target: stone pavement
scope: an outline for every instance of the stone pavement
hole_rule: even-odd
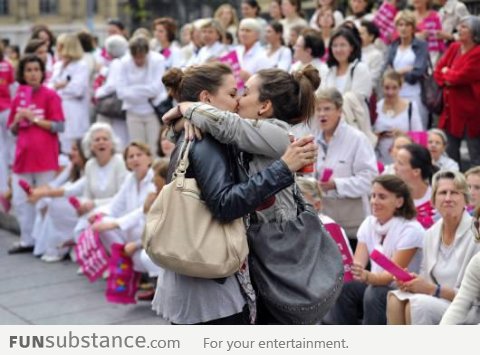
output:
[[[8,255],[7,250],[19,237],[0,228],[0,325],[27,324],[40,324],[44,325],[57,324],[92,324],[97,325],[120,324],[169,324],[165,320],[155,315],[150,306],[150,302],[143,302],[136,305],[120,305],[108,303],[104,297],[105,281],[99,280],[92,284],[83,276],[76,273],[78,266],[70,261],[64,261],[56,263],[44,263],[30,254]]]

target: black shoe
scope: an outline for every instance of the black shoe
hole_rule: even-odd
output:
[[[12,255],[13,254],[28,253],[32,253],[34,249],[34,246],[25,246],[17,245],[8,250],[8,254]]]

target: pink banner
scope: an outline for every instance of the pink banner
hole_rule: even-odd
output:
[[[75,251],[77,258],[77,262],[80,266],[84,275],[87,277],[90,282],[93,282],[99,278],[108,267],[108,256],[103,245],[100,240],[97,232],[93,232],[92,227],[87,227],[81,234],[75,247]]]
[[[109,276],[107,280],[107,287],[105,295],[108,301],[112,303],[127,304],[136,303],[135,296],[138,286],[140,273],[134,271],[133,266],[133,262],[131,258],[124,253],[124,244],[113,244],[111,252],[112,252],[109,264]]]
[[[240,74],[241,68],[237,54],[235,50],[232,51],[223,56],[218,58],[220,62],[227,64],[231,67],[235,78],[237,83],[237,89],[239,90],[243,90],[244,86],[244,81],[240,78]]]
[[[341,253],[344,266],[344,282],[348,282],[353,280],[353,276],[351,272],[351,266],[353,263],[353,256],[348,244],[348,240],[342,232],[341,228],[338,224],[334,223],[328,223],[323,225],[335,241]]]
[[[425,147],[427,147],[428,143],[428,135],[427,131],[409,131],[408,134],[412,139],[415,143],[419,144]]]
[[[383,268],[383,269],[391,274],[397,279],[403,282],[407,282],[415,278],[409,273],[392,261],[378,250],[374,249],[371,254],[370,257],[373,261]]]

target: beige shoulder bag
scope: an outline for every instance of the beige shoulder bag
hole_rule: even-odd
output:
[[[212,279],[230,276],[239,270],[248,253],[246,233],[242,217],[229,223],[222,223],[214,218],[212,214],[201,197],[201,192],[195,179],[185,177],[189,162],[188,155],[192,142],[182,144],[179,161],[172,181],[164,187],[152,206],[146,218],[146,225],[142,239],[143,245],[147,253],[154,262],[160,266],[187,276]]]

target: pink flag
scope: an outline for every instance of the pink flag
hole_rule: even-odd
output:
[[[227,64],[231,67],[235,78],[237,83],[237,89],[242,90],[243,90],[244,86],[244,82],[243,81],[240,77],[241,66],[236,52],[235,50],[232,51],[223,56],[218,58],[220,62]]]

